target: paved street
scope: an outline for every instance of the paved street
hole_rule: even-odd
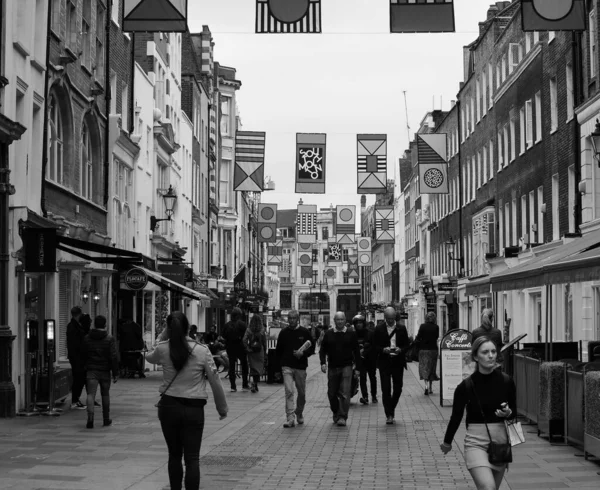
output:
[[[424,397],[413,363],[405,377],[405,388],[397,415],[397,426],[385,426],[382,405],[360,406],[354,397],[347,428],[333,426],[326,398],[326,377],[320,373],[317,358],[313,357],[308,371],[306,425],[283,430],[283,385],[262,385],[258,395],[247,392],[227,393],[231,412],[226,420],[220,422],[211,400],[206,409],[207,420],[201,456],[202,488],[223,490],[280,489],[474,489],[462,460],[461,446],[444,458],[438,448],[451,409],[439,407],[438,397]],[[157,490],[167,487],[166,450],[154,407],[160,374],[152,373],[144,380],[123,379],[112,389],[114,425],[109,428],[85,429],[86,411],[71,410],[58,417],[20,418],[0,421],[0,489],[104,489]],[[502,489],[598,488],[600,464],[575,456],[581,452],[569,446],[552,445],[529,432],[527,443],[515,449],[516,463],[511,465]],[[462,428],[456,439],[462,440],[465,432]]]

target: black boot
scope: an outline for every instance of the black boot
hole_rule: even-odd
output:
[[[103,422],[103,426],[108,426],[112,425],[112,419],[105,417]]]
[[[88,429],[93,429],[94,427],[94,415],[92,414],[88,414],[87,422],[86,427]]]

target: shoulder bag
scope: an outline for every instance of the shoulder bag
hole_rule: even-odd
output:
[[[473,394],[481,412],[490,442],[487,452],[488,452],[488,459],[491,464],[497,465],[501,465],[513,462],[511,444],[509,443],[500,443],[494,442],[489,431],[489,427],[485,421],[485,416],[475,389],[474,383],[471,377],[468,377],[467,383]]]
[[[168,384],[164,392],[160,393],[158,402],[153,406],[157,407],[160,407],[163,397],[171,386],[181,371],[177,371],[175,375]],[[194,345],[191,351],[190,352],[190,357],[193,352],[197,344],[195,342]],[[184,369],[183,367],[182,370]]]

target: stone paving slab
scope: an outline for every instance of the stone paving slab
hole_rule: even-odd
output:
[[[230,410],[228,418],[220,422],[211,399],[208,404],[201,456],[202,488],[223,490],[314,489],[324,490],[359,489],[371,490],[386,489],[420,490],[431,489],[465,490],[474,488],[463,461],[464,423],[456,437],[455,449],[445,457],[438,449],[452,408],[439,406],[439,383],[434,384],[435,396],[424,396],[414,363],[405,374],[405,387],[397,412],[396,426],[386,426],[382,404],[363,406],[354,397],[347,428],[333,426],[326,396],[326,376],[321,373],[315,355],[308,368],[306,423],[293,429],[284,429],[284,386],[261,384],[258,394],[246,392],[227,393]],[[34,417],[0,421],[0,489],[161,490],[168,487],[166,448],[154,406],[161,374],[153,371],[144,379],[123,379],[111,388],[113,427],[85,430],[86,411],[68,410],[59,417]],[[565,488],[598,488],[600,484],[600,466],[596,461],[575,457],[580,451],[569,446],[551,445],[528,426],[527,443],[514,449],[515,461],[511,466],[502,488],[515,490]],[[229,386],[228,380],[223,380],[224,388]],[[98,407],[96,417],[102,418]]]

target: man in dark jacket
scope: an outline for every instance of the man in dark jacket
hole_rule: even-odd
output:
[[[124,369],[127,376],[133,378],[137,372],[139,378],[144,378],[145,374],[144,357],[141,351],[144,349],[143,329],[139,324],[131,319],[125,319],[120,324],[117,331],[119,342],[119,349],[121,357],[121,361]]]
[[[82,358],[84,362],[86,373],[87,407],[88,418],[86,427],[89,429],[93,428],[94,418],[94,400],[98,386],[100,385],[102,401],[103,421],[103,426],[109,426],[113,423],[110,417],[110,400],[109,393],[111,381],[111,370],[113,382],[117,383],[119,370],[118,361],[118,354],[115,340],[106,330],[106,318],[98,315],[94,320],[94,327],[84,339],[82,349]]]
[[[378,403],[377,394],[376,359],[376,355],[373,343],[373,331],[368,330],[365,323],[365,317],[361,315],[356,315],[353,319],[353,323],[359,344],[362,361],[362,367],[360,370],[360,384],[361,394],[360,403],[365,405],[369,403],[367,384],[367,375],[370,383],[372,402]]]
[[[82,310],[78,305],[71,308],[71,320],[66,328],[67,352],[72,371],[72,384],[71,389],[72,397],[71,408],[81,409],[85,409],[85,405],[83,405],[80,399],[86,379],[84,365],[82,359],[82,346],[84,338],[87,333],[84,326],[81,324],[82,316]]]
[[[231,312],[231,320],[225,324],[222,336],[225,340],[227,353],[229,361],[229,372],[228,376],[230,381],[231,388],[231,392],[236,392],[236,362],[239,361],[242,371],[242,387],[243,391],[249,391],[248,376],[248,369],[247,354],[243,344],[243,340],[247,327],[246,323],[242,319],[242,311],[239,307],[234,307]]]
[[[337,312],[334,317],[335,327],[326,331],[320,347],[320,359],[322,372],[328,374],[328,396],[333,417],[333,421],[339,426],[346,426],[350,402],[353,371],[353,363],[358,371],[362,368],[362,363],[358,341],[355,330],[346,327],[346,320],[344,312]]]
[[[380,374],[383,404],[386,417],[386,424],[390,425],[395,424],[395,410],[402,392],[404,371],[406,367],[406,357],[405,352],[410,343],[406,327],[396,320],[396,310],[392,307],[387,307],[384,312],[385,324],[378,325],[375,330],[373,340],[377,356],[377,365]]]
[[[296,419],[300,426],[304,423],[303,413],[306,402],[305,398],[308,358],[314,353],[315,345],[309,330],[298,325],[299,321],[299,313],[295,310],[291,310],[288,314],[288,326],[281,331],[277,339],[276,354],[282,368],[286,401],[286,421],[282,427],[289,428],[295,427]],[[297,391],[297,400],[294,406],[294,384]]]

